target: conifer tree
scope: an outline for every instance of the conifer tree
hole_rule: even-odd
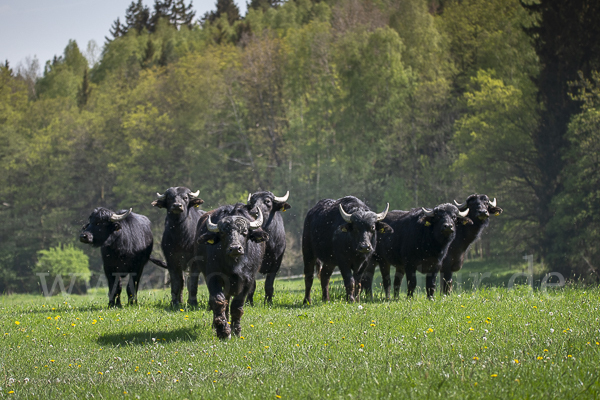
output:
[[[132,2],[128,8],[126,12],[126,24],[127,30],[135,29],[139,33],[143,31],[144,29],[148,29],[150,21],[150,12],[149,8],[143,5],[142,0],[138,0],[137,2]]]

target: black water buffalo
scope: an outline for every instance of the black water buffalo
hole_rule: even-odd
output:
[[[412,297],[416,284],[416,271],[426,274],[426,288],[427,296],[432,298],[435,291],[436,279],[451,242],[456,237],[456,224],[468,224],[473,222],[466,216],[468,212],[460,212],[456,206],[449,204],[440,204],[432,210],[421,208],[416,208],[409,211],[391,211],[383,221],[393,228],[393,234],[381,236],[378,240],[376,250],[372,260],[366,268],[361,285],[369,292],[376,262],[379,264],[386,296],[389,299],[391,282],[390,277],[390,266],[394,265],[396,269],[394,284],[394,296],[398,298],[401,282],[406,272],[407,278],[407,291],[408,297]]]
[[[151,231],[149,219],[145,216],[133,213],[132,209],[122,210],[117,213],[105,208],[100,207],[95,209],[89,217],[88,223],[84,226],[80,235],[80,241],[101,248],[104,270],[109,286],[109,306],[121,306],[121,286],[120,279],[129,274],[129,281],[127,285],[128,303],[131,304],[137,301],[137,292],[140,279],[145,265],[148,261],[153,247],[153,237]]]
[[[165,227],[161,243],[161,247],[166,260],[166,266],[169,272],[171,283],[172,306],[178,306],[183,300],[183,287],[184,281],[183,272],[189,269],[188,289],[189,293],[188,304],[197,306],[197,300],[198,282],[200,271],[194,260],[194,246],[196,230],[199,219],[205,212],[198,208],[204,201],[198,197],[200,191],[194,192],[185,187],[171,187],[163,194],[157,193],[158,198],[152,202],[153,206],[166,209]]]
[[[259,207],[257,219],[252,218],[244,204],[238,203],[232,206],[223,206],[206,214],[201,220],[198,226],[197,236],[196,255],[203,265],[203,269],[209,292],[209,303],[213,313],[213,326],[216,330],[217,337],[221,339],[231,338],[231,329],[238,337],[241,333],[241,318],[244,312],[243,307],[247,295],[254,285],[255,275],[261,265],[265,251],[265,242],[268,238],[268,234],[262,230],[263,217]],[[229,316],[231,310],[231,328],[228,323]]]
[[[284,212],[292,207],[287,202],[289,195],[289,190],[284,197],[275,197],[272,192],[266,191],[253,193],[248,196],[247,207],[253,217],[258,217],[258,211],[260,208],[264,217],[262,228],[269,236],[266,245],[265,255],[259,271],[262,274],[266,274],[265,289],[265,302],[271,304],[274,291],[273,285],[276,275],[280,269],[283,257],[286,247],[286,238],[283,220],[280,212]],[[248,295],[247,300],[252,305],[255,285]]]
[[[304,261],[305,289],[304,303],[312,303],[310,294],[313,282],[315,264],[318,265],[317,273],[321,280],[323,301],[329,301],[329,280],[336,265],[338,266],[343,277],[348,301],[353,301],[357,292],[361,266],[368,262],[375,248],[378,232],[383,233],[392,231],[389,225],[383,222],[389,208],[389,203],[385,211],[379,214],[372,212],[359,198],[349,196],[336,200],[328,199],[320,200],[307,214],[304,224],[302,240],[302,249]]]
[[[452,278],[453,272],[459,271],[463,266],[465,255],[470,246],[480,235],[489,224],[489,215],[500,215],[504,211],[496,205],[496,199],[490,201],[487,195],[472,194],[468,197],[464,203],[460,204],[454,201],[461,213],[468,210],[468,216],[474,223],[470,225],[458,225],[456,235],[449,248],[448,252],[443,261],[441,270],[442,276],[442,292],[447,295],[452,290]]]

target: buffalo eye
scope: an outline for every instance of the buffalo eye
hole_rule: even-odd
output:
[[[374,225],[372,225],[370,229],[373,233],[376,229],[376,226]]]

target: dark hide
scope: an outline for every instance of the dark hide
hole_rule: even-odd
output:
[[[100,207],[95,209],[89,218],[88,223],[84,226],[80,235],[80,241],[101,248],[104,270],[109,286],[109,306],[121,306],[121,284],[120,280],[129,274],[129,281],[127,285],[128,301],[129,305],[137,301],[137,292],[140,279],[145,265],[148,261],[153,247],[153,239],[149,219],[142,215],[131,213],[123,220],[118,222],[111,222],[110,217],[115,213],[108,209]],[[121,210],[116,214],[123,214],[128,210]]]
[[[255,275],[261,265],[265,250],[265,243],[268,239],[268,234],[259,227],[253,230],[249,228],[249,222],[255,221],[244,204],[240,203],[232,206],[224,206],[210,212],[201,218],[197,232],[196,256],[201,261],[209,292],[209,303],[213,313],[213,326],[216,330],[217,338],[226,339],[231,336],[231,329],[239,337],[241,333],[241,318],[244,312],[243,307],[248,293],[254,285]],[[210,217],[212,223],[217,224],[220,232],[208,232],[206,220]],[[227,323],[231,313],[231,326]]]
[[[385,223],[376,221],[377,214],[373,212],[360,200],[352,196],[348,196],[337,200],[325,199],[320,201],[308,212],[305,220],[302,241],[302,249],[304,262],[305,290],[304,304],[311,304],[311,298],[310,294],[314,277],[315,265],[317,265],[317,273],[321,280],[323,302],[329,300],[329,280],[337,264],[343,277],[348,301],[353,301],[358,292],[358,284],[362,266],[368,262],[374,250],[378,234],[391,231],[390,227]],[[340,203],[346,213],[352,214],[351,223],[345,221],[339,211]]]
[[[265,191],[252,194],[248,203],[247,207],[251,214],[254,218],[258,217],[258,213],[257,209],[260,208],[264,219],[262,229],[270,235],[266,245],[265,255],[259,271],[262,274],[266,274],[265,289],[265,302],[271,305],[274,292],[273,284],[276,276],[280,268],[286,247],[286,238],[283,219],[280,213],[292,208],[287,202],[275,201],[275,197],[272,192]],[[255,285],[248,295],[247,300],[252,306]]]
[[[370,292],[375,263],[379,264],[382,275],[383,284],[387,299],[389,298],[391,282],[390,275],[390,266],[394,265],[396,269],[394,285],[394,296],[398,298],[401,282],[406,272],[407,278],[407,291],[408,297],[412,297],[416,284],[416,271],[426,274],[426,288],[428,297],[432,297],[435,291],[436,279],[442,263],[450,245],[456,234],[456,224],[471,223],[470,219],[459,216],[457,207],[450,204],[442,204],[434,208],[434,216],[428,218],[420,207],[408,211],[390,211],[384,221],[392,227],[394,234],[381,236],[377,243],[376,251],[372,261],[363,275],[363,286],[367,292]]]
[[[470,225],[458,225],[455,239],[452,241],[447,254],[443,261],[441,270],[442,274],[442,292],[447,295],[452,290],[452,278],[453,272],[459,271],[463,266],[465,255],[473,242],[480,236],[483,231],[489,224],[489,219],[490,215],[500,215],[503,211],[501,208],[492,206],[487,195],[483,195],[473,194],[466,199],[466,206],[469,210],[468,216],[474,223]]]
[[[205,212],[199,209],[204,200],[190,196],[191,190],[185,187],[171,187],[164,194],[165,198],[155,200],[152,205],[159,208],[164,208],[168,211],[165,220],[165,228],[162,238],[161,247],[166,260],[166,265],[169,272],[171,284],[172,305],[176,307],[183,301],[184,271],[189,270],[188,289],[189,294],[188,305],[197,306],[197,294],[200,271],[194,260],[194,249],[195,235],[198,221]]]

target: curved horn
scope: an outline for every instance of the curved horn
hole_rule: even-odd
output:
[[[491,200],[489,203],[492,207],[496,207],[496,198],[494,198],[492,202]]]
[[[461,211],[459,211],[459,215],[462,217],[466,217],[469,213],[469,212],[468,208],[467,210]]]
[[[206,223],[208,231],[213,232],[219,232],[218,224],[216,224],[212,223],[210,216],[210,214]]]
[[[252,193],[249,193],[248,196],[247,203],[249,203],[251,199]]]
[[[257,207],[258,213],[259,214],[257,219],[249,224],[249,229],[253,230],[258,228],[262,226],[263,221],[263,217],[262,212],[259,207]]]
[[[197,198],[199,194],[200,191],[198,190],[195,192],[190,192],[189,195],[193,198]]]
[[[110,221],[113,222],[118,222],[123,220],[132,213],[132,208],[129,209],[129,210],[122,214],[118,214],[114,213],[110,216]]]
[[[389,210],[389,203],[387,203],[386,209],[381,213],[377,214],[377,221],[382,221],[386,216]]]
[[[156,193],[159,200],[162,200],[166,198],[166,192],[165,194],[161,194],[157,192],[158,193]]]
[[[434,210],[428,210],[423,207],[422,208],[422,209],[426,217],[433,217],[434,215]]]
[[[458,209],[462,211],[466,209],[467,207],[467,202],[460,204],[455,200],[454,201],[454,202]]]
[[[340,213],[345,221],[349,223],[351,223],[351,215],[353,214],[349,214],[345,212],[341,204],[339,204],[339,207]]]
[[[289,189],[286,194],[282,197],[278,197],[274,196],[274,201],[281,202],[286,202],[289,197]]]

